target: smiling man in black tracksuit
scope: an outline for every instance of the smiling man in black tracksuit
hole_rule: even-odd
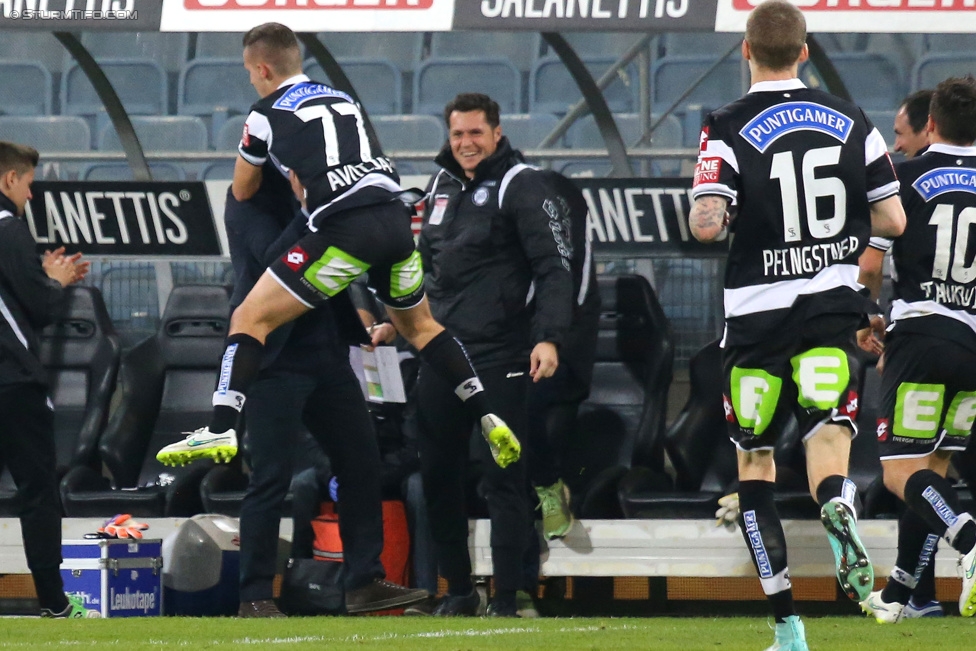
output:
[[[501,134],[498,105],[484,94],[460,94],[444,109],[450,140],[435,161],[443,168],[428,186],[423,227],[418,248],[422,256],[432,313],[460,339],[502,417],[516,431],[523,431],[526,420],[526,394],[530,381],[552,376],[558,365],[558,349],[570,325],[574,303],[568,219],[542,171],[529,167]],[[467,461],[471,428],[475,425],[451,386],[439,379],[426,364],[421,367],[417,390],[423,480],[440,572],[449,584],[448,595],[434,612],[438,615],[474,615],[479,602],[472,586],[464,495],[463,469]],[[491,541],[496,593],[487,613],[491,616],[515,616],[515,592],[522,587],[522,559],[527,541],[531,514],[524,461],[502,469],[487,460],[484,485],[492,526]]]

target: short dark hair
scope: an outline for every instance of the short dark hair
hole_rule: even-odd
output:
[[[748,17],[745,34],[745,39],[749,45],[751,56],[762,67],[772,70],[788,69],[797,62],[806,40],[806,23],[802,12],[790,3],[780,0],[768,0],[755,8]]]
[[[500,125],[500,108],[497,102],[493,100],[487,95],[479,93],[460,93],[444,107],[444,117],[446,125],[450,128],[450,116],[455,111],[462,112],[479,111],[483,111],[489,125],[493,130]]]
[[[932,96],[929,111],[940,137],[953,144],[967,146],[976,141],[976,79],[970,74],[963,77],[956,77],[947,79],[938,84]]]
[[[901,105],[905,110],[908,122],[910,127],[915,134],[920,133],[926,127],[928,119],[930,104],[934,91],[926,89],[914,92],[904,99]]]
[[[257,26],[248,31],[243,37],[242,42],[244,48],[261,48],[263,57],[277,75],[287,74],[293,71],[296,65],[301,66],[301,52],[298,40],[294,32],[288,27],[279,23],[269,22]]]
[[[39,160],[39,154],[37,150],[32,147],[4,141],[0,141],[0,175],[3,175],[12,170],[16,171],[18,175],[23,174],[37,167]]]

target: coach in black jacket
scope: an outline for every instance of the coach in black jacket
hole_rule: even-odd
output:
[[[423,258],[427,294],[434,316],[461,341],[494,402],[493,408],[518,433],[525,431],[527,381],[552,376],[558,364],[558,348],[571,322],[573,306],[572,251],[566,217],[543,173],[528,166],[501,134],[498,104],[485,95],[461,94],[444,108],[450,141],[435,160],[442,168],[431,181],[426,197],[424,221],[418,248]],[[440,571],[449,583],[449,593],[434,614],[474,614],[478,602],[470,578],[463,477],[472,425],[452,387],[441,381],[428,367],[422,365],[417,390],[423,479]],[[487,614],[499,616],[515,616],[515,592],[521,588],[521,565],[530,527],[530,509],[524,460],[503,470],[487,460],[484,485],[492,525],[491,541],[496,593]]]
[[[53,321],[64,299],[64,287],[83,279],[90,263],[80,261],[81,255],[65,256],[62,249],[46,253],[42,262],[36,253],[36,243],[22,216],[26,202],[31,198],[30,188],[39,154],[32,148],[0,141],[0,469],[4,464],[9,469],[17,487],[20,504],[20,520],[27,563],[33,577],[42,615],[61,617],[98,616],[98,612],[86,610],[79,598],[66,598],[60,573],[61,555],[61,511],[57,485],[52,403],[49,398],[46,375],[39,359],[37,331]]]

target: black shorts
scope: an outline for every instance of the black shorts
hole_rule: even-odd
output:
[[[924,334],[912,333],[897,334],[897,327],[886,347],[881,390],[881,407],[877,430],[880,458],[885,459],[927,456],[936,450],[957,451],[965,449],[972,435],[976,420],[976,354],[952,341]]]
[[[296,298],[311,309],[347,288],[355,279],[365,274],[369,285],[383,304],[395,309],[405,309],[417,305],[424,297],[424,280],[421,258],[416,249],[410,225],[410,212],[400,200],[356,208],[331,215],[321,221],[318,230],[308,234],[269,267],[268,272]]]
[[[739,449],[747,451],[773,448],[785,421],[781,410],[792,410],[805,440],[826,423],[845,425],[856,435],[856,419],[859,406],[858,385],[860,366],[856,356],[856,331],[863,317],[858,314],[822,314],[805,321],[787,319],[777,335],[759,344],[726,347],[724,351],[725,389],[723,398],[729,436]]]

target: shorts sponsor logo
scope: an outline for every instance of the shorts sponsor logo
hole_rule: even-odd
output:
[[[761,436],[772,421],[782,388],[782,379],[772,375],[761,369],[748,369],[733,367],[731,374],[731,399],[734,412],[740,427],[745,430],[752,430],[755,436]]]
[[[893,434],[897,437],[927,441],[934,439],[938,432],[942,415],[946,387],[940,384],[928,384],[904,382],[898,385],[893,426]]]
[[[745,526],[748,539],[755,555],[758,571],[761,578],[768,579],[773,577],[773,573],[769,559],[759,530],[755,511],[751,510],[743,513],[743,519]]]
[[[976,392],[960,392],[953,398],[946,415],[944,425],[947,435],[955,437],[968,437],[976,425]]]
[[[887,441],[890,433],[890,426],[888,418],[878,418],[877,423],[876,433],[879,441]]]
[[[840,407],[840,400],[850,381],[850,376],[846,353],[838,348],[821,347],[812,349],[792,358],[793,379],[798,389],[798,402],[801,407],[808,409],[813,408],[825,411]]]
[[[838,410],[839,415],[848,417],[856,421],[859,410],[859,397],[856,391],[849,391],[848,394],[847,401]]]
[[[722,164],[722,159],[719,157],[712,158],[703,158],[699,160],[695,168],[694,185],[706,183],[718,183]]]
[[[731,400],[728,396],[723,394],[723,405],[726,421],[730,423],[735,423],[735,415]]]
[[[299,246],[295,246],[284,255],[283,260],[288,267],[293,271],[296,272],[304,265],[308,258],[306,252]]]

